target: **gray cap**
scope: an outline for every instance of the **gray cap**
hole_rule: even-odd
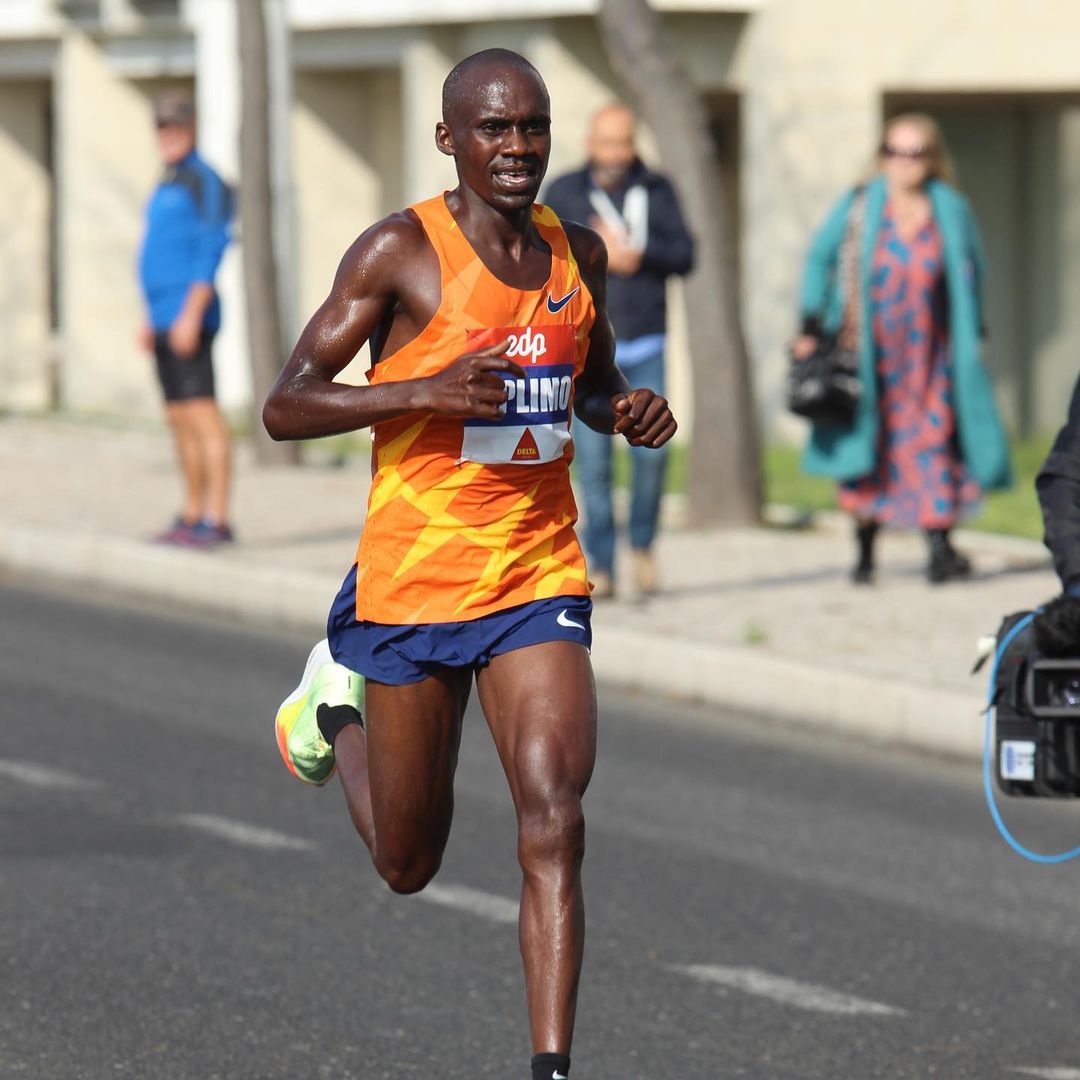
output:
[[[155,97],[153,107],[155,124],[159,126],[168,125],[190,125],[194,123],[195,117],[194,103],[189,95],[182,91],[166,91]]]

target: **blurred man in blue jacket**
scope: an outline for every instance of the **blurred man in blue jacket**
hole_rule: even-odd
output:
[[[228,432],[215,398],[211,349],[220,321],[220,307],[213,281],[229,238],[232,198],[229,188],[195,150],[195,114],[191,99],[172,91],[155,100],[154,111],[158,147],[166,169],[147,206],[145,234],[139,261],[139,275],[148,314],[139,339],[144,349],[153,351],[184,482],[184,504],[172,525],[154,538],[159,541],[205,548],[233,540],[229,523],[230,449]]]
[[[633,384],[665,396],[664,357],[667,318],[666,281],[669,276],[687,274],[693,266],[693,242],[682,217],[674,189],[667,178],[646,168],[637,155],[635,117],[626,106],[612,103],[594,115],[587,146],[589,160],[585,167],[554,180],[544,200],[562,218],[588,224],[604,238],[608,253],[608,309],[617,339],[616,360]],[[574,431],[575,459],[583,488],[586,517],[584,536],[595,600],[614,595],[616,534],[611,495],[613,439],[576,424]],[[658,580],[653,551],[668,448],[658,449],[630,448],[632,473],[629,528],[634,586],[645,596],[658,590]]]

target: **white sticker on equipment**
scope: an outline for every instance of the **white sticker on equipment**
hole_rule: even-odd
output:
[[[1000,763],[1001,777],[1006,780],[1031,781],[1035,780],[1035,760],[1036,744],[1032,741],[1018,741],[1002,741]]]

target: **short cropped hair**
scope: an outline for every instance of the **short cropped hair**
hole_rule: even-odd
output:
[[[532,73],[543,86],[544,84],[540,73],[530,61],[519,53],[503,48],[489,48],[473,54],[460,61],[447,75],[442,88],[442,114],[444,122],[448,122],[450,114],[464,93],[471,88],[470,78],[474,73],[487,67],[504,69],[510,67]]]

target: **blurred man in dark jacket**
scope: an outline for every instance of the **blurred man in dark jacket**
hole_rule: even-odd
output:
[[[1063,595],[1041,606],[1034,624],[1035,640],[1040,654],[1051,657],[1077,657],[1080,653],[1080,379],[1073,392],[1066,423],[1060,431],[1036,479],[1036,486],[1044,522],[1044,541],[1053,556],[1055,568],[1063,587]]]
[[[1074,389],[1065,426],[1060,430],[1051,450],[1036,479],[1036,487],[1043,515],[1045,544],[1052,553],[1056,570],[1066,593],[1080,598],[1080,380]]]
[[[587,148],[589,160],[585,167],[554,180],[544,200],[562,218],[588,224],[603,236],[608,252],[608,309],[617,339],[616,362],[633,382],[665,396],[664,354],[667,323],[666,281],[669,276],[687,274],[693,266],[693,242],[682,217],[674,190],[667,178],[646,168],[636,153],[634,114],[620,103],[603,107],[593,118]],[[575,459],[583,487],[586,517],[584,538],[596,600],[613,595],[614,587],[615,525],[611,500],[612,440],[577,424],[574,431]],[[631,447],[632,484],[629,527],[635,587],[643,594],[655,593],[658,584],[653,549],[668,451]]]

